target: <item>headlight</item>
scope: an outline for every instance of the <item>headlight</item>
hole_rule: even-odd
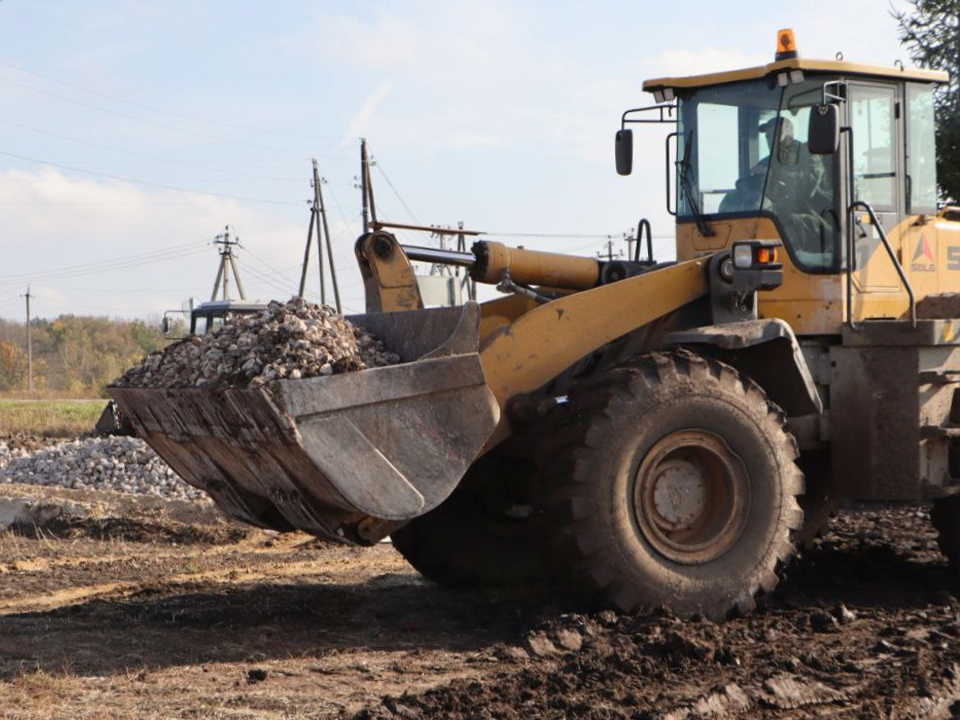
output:
[[[735,267],[739,269],[748,269],[753,266],[753,246],[746,244],[735,244],[733,248],[733,262]]]

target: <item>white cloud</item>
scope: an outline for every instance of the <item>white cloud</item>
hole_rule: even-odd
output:
[[[393,89],[393,82],[384,82],[376,90],[365,99],[357,113],[353,117],[343,138],[339,145],[341,148],[350,143],[355,142],[357,138],[363,135],[365,130],[374,114],[382,104]]]
[[[38,297],[36,308],[43,315],[54,316],[65,312],[144,316],[179,307],[183,298],[193,295],[208,299],[218,262],[217,252],[208,242],[228,224],[235,228],[245,249],[239,250],[241,274],[249,298],[267,299],[295,293],[308,216],[307,211],[253,207],[231,200],[195,194],[143,189],[120,182],[76,179],[49,167],[33,171],[0,171],[0,252],[6,260],[0,276],[0,298],[13,297],[31,283]],[[193,246],[176,250],[176,256],[104,272],[55,277],[51,273],[68,267],[93,264],[188,245]],[[337,265],[342,285],[355,283],[357,274],[352,253],[353,230],[334,220],[330,232],[341,235],[335,244]],[[351,307],[362,307],[362,286],[344,294]],[[19,318],[22,311],[15,303],[7,303],[0,312]],[[317,290],[315,255],[308,289]]]

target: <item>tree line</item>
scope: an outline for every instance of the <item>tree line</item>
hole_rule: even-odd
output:
[[[937,143],[937,172],[941,196],[945,201],[960,202],[960,0],[910,0],[911,10],[892,13],[898,22],[901,42],[907,47],[913,61],[922,67],[945,71],[950,74],[950,81],[939,89],[936,95]]]
[[[30,323],[33,363],[33,382],[35,391],[38,395],[72,397],[102,397],[106,385],[149,353],[161,348],[167,343],[159,324],[142,320],[126,320],[70,315],[63,315],[53,320],[35,319]],[[0,319],[0,394],[25,394],[28,386],[28,363],[26,329],[24,323]]]

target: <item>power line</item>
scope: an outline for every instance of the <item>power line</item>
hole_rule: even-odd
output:
[[[272,289],[293,297],[295,290],[284,286],[279,282],[269,276],[259,272],[254,269],[250,268],[249,264],[244,263],[240,263],[240,265],[246,273],[253,277],[258,279]],[[290,284],[295,286],[295,283]]]
[[[277,277],[282,280],[287,281],[291,279],[283,274],[293,269],[299,269],[299,265],[291,266],[283,270],[279,270],[266,261],[261,258],[252,251],[249,247],[242,245],[244,252],[266,269],[270,275]]]
[[[69,311],[79,310],[87,312],[93,312],[127,319],[134,318],[138,319],[143,316],[135,313],[119,313],[115,305],[108,305],[77,303],[71,300],[63,299],[58,299],[52,300],[47,298],[38,303],[43,306],[52,306],[55,310],[59,308],[59,315],[70,314],[77,314]],[[40,313],[35,313],[35,317],[39,317]]]
[[[103,172],[94,171],[40,159],[0,150],[0,155],[11,157],[21,160],[104,178],[178,192],[249,202],[288,206],[295,205],[299,207],[301,203],[290,201],[284,201],[225,194],[186,188],[150,181],[135,179]]]
[[[107,263],[121,262],[133,259],[142,258],[146,258],[152,256],[181,250],[192,247],[197,247],[197,240],[143,253],[135,253],[128,255],[97,261],[66,266],[52,270],[51,272],[70,271],[100,266]],[[32,276],[29,272],[4,276],[0,276],[0,281]],[[203,240],[205,245],[208,240]]]
[[[293,137],[316,139],[332,139],[339,140],[340,136],[312,134],[289,133],[275,130],[266,130],[216,121],[163,109],[153,106],[124,99],[101,92],[72,84],[35,71],[30,70],[6,61],[0,60],[0,64],[18,71],[71,89],[144,110],[183,119],[245,132],[258,133],[268,133],[272,135],[285,135]]]
[[[125,260],[104,262],[98,265],[85,267],[81,266],[75,268],[33,273],[24,273],[0,279],[0,286],[15,284],[20,284],[28,280],[51,280],[72,278],[108,272],[189,257],[205,252],[207,248],[196,248],[177,252],[168,252],[164,254],[151,254]]]
[[[182,162],[118,147],[94,142],[73,136],[65,135],[18,123],[0,117],[0,123],[26,131],[67,141],[95,148],[101,149],[168,164],[181,166],[186,168],[235,175],[240,175],[244,177],[258,180],[283,181],[302,181],[302,178],[269,178],[228,169]]]
[[[334,191],[331,186],[330,193],[339,214],[345,225],[349,226],[353,226],[353,224],[362,219],[362,212],[356,214],[352,219],[348,220],[343,207],[340,203]],[[356,184],[351,186],[355,188]],[[335,235],[333,239],[337,239]]]
[[[0,81],[25,90],[114,116],[159,128],[182,133],[215,141],[295,156],[302,157],[299,153],[289,150],[231,139],[209,133],[196,131],[135,116],[50,92],[5,78],[0,77]]]
[[[423,224],[417,217],[402,198],[385,172],[378,160],[374,163],[379,171],[398,200],[416,224],[421,225]]]
[[[196,291],[196,287],[183,288],[185,287],[168,287],[148,289],[138,288],[117,288],[113,287],[105,288],[85,288],[57,286],[57,290],[63,292],[89,293],[130,294],[141,294],[179,292],[192,292]],[[0,301],[1,306],[3,301]]]
[[[50,280],[71,278],[116,271],[149,264],[154,264],[193,256],[203,253],[205,249],[196,250],[149,258],[142,260],[115,264],[87,270],[65,273],[47,273],[30,276],[43,280]],[[18,281],[2,281],[0,285],[9,285]]]
[[[563,233],[545,233],[523,232],[489,232],[485,231],[481,234],[494,237],[529,237],[553,239],[591,239],[604,240],[621,238],[622,233],[593,234]],[[674,236],[653,236],[654,239],[674,239]]]

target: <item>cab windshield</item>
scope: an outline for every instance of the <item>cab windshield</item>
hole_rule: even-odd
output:
[[[838,265],[839,236],[835,192],[835,156],[813,156],[806,147],[810,109],[820,101],[823,78],[781,87],[769,78],[694,90],[679,97],[678,150],[678,215],[683,219],[713,219],[764,215],[775,221],[794,263],[808,272],[828,272]]]

